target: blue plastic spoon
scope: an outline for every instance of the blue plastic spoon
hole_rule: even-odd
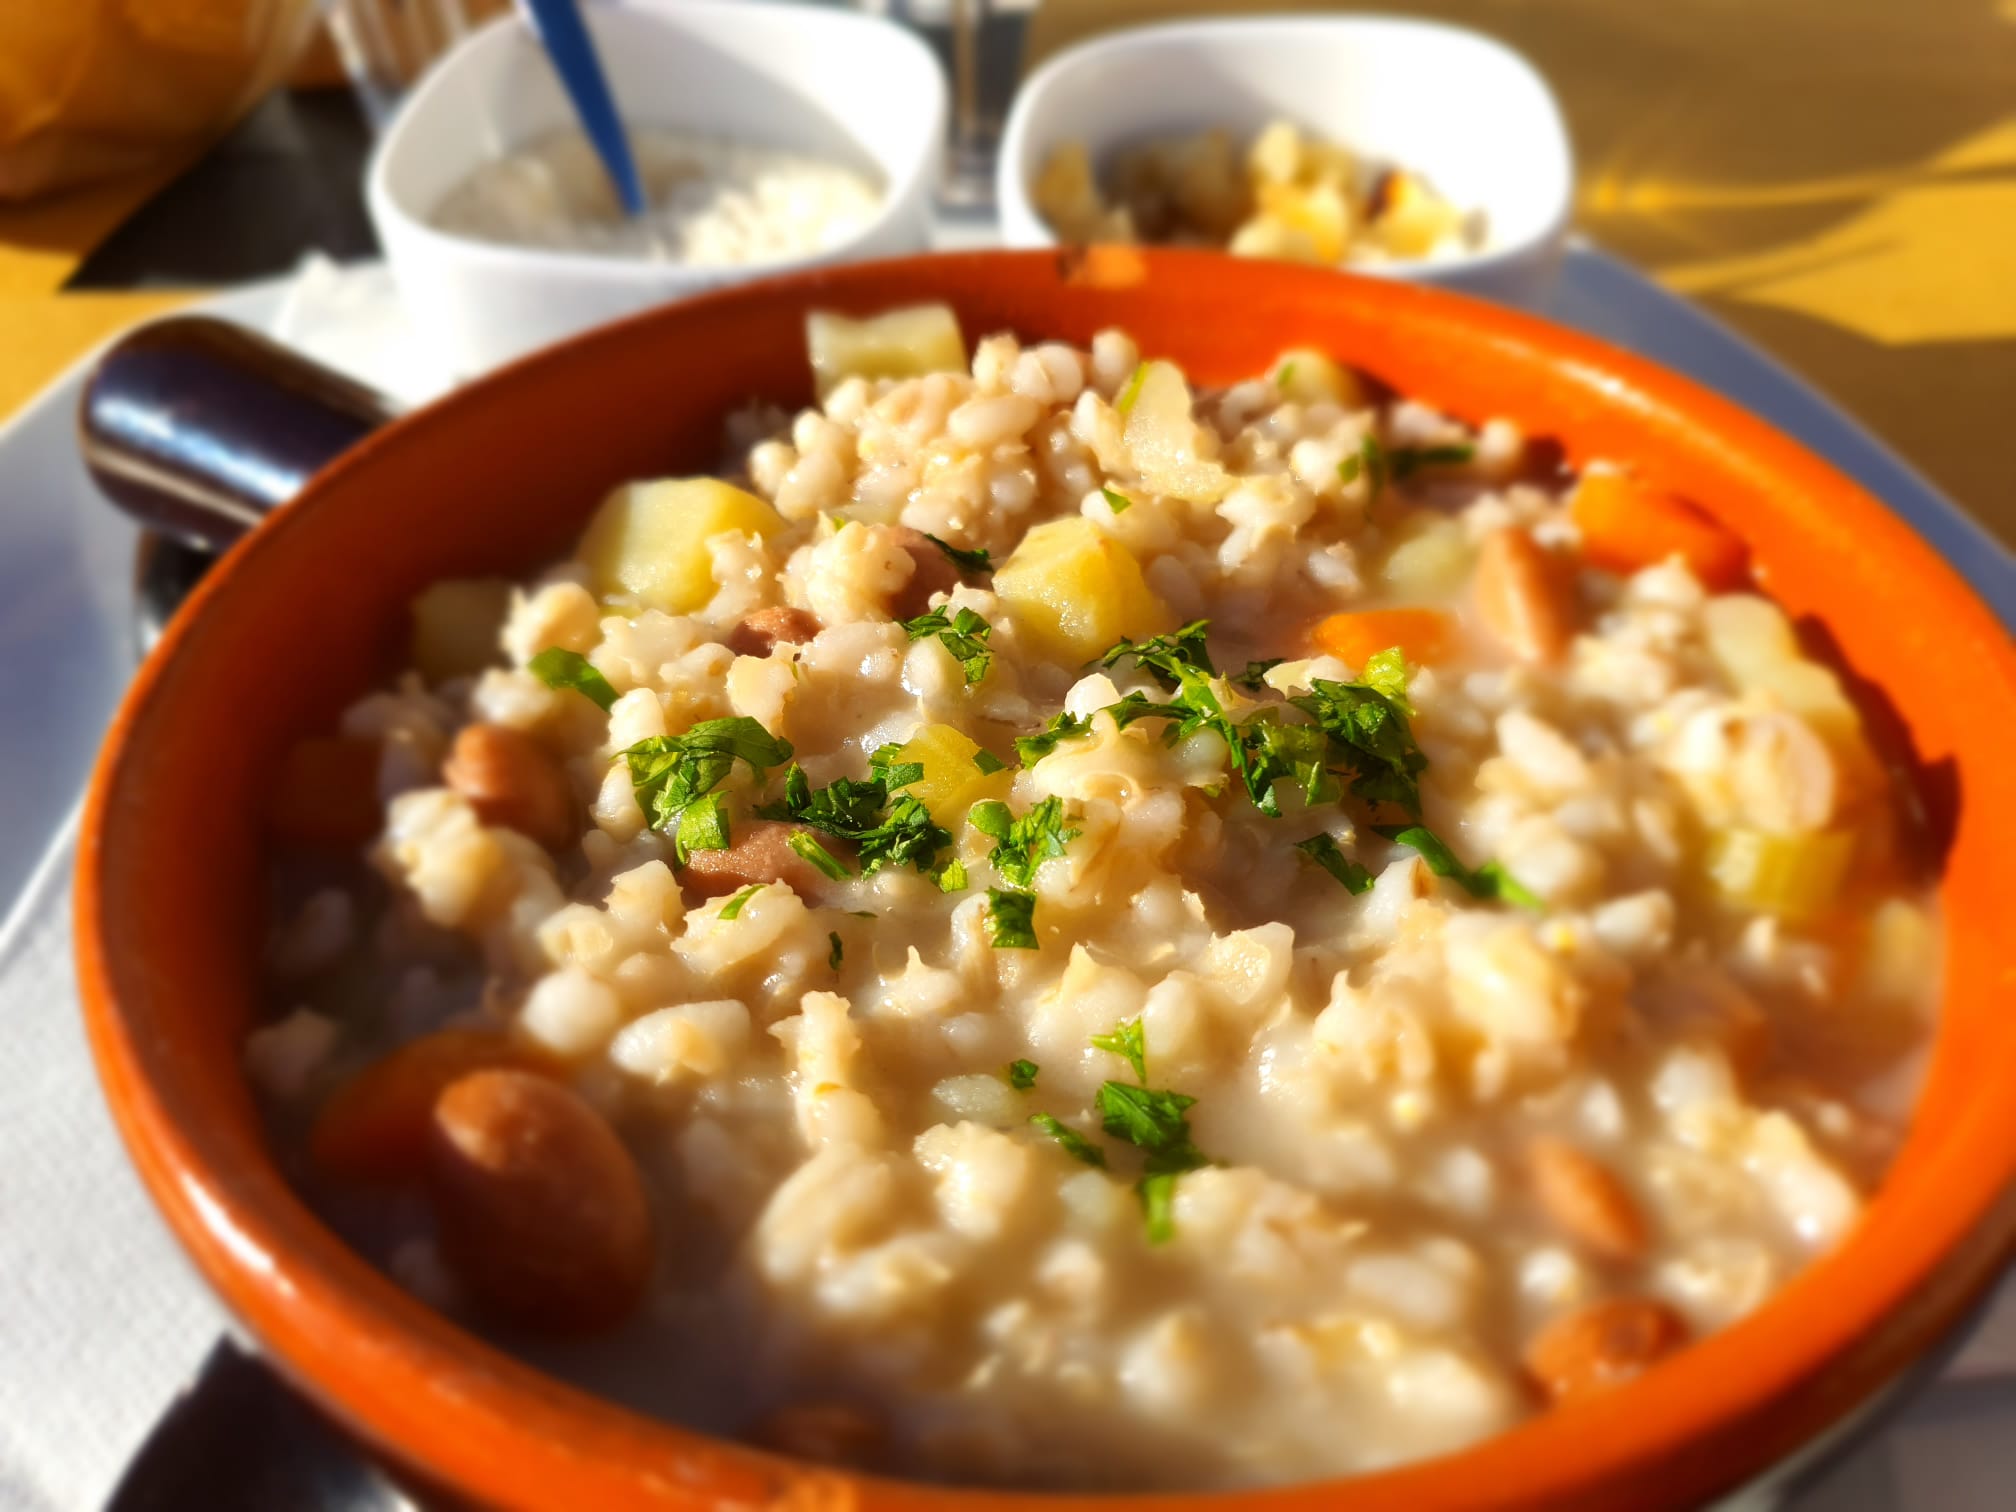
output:
[[[642,187],[626,133],[577,0],[520,0],[575,108],[588,139],[594,145],[628,216],[641,216],[646,209]]]

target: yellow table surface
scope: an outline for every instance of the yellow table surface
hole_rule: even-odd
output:
[[[1444,17],[1496,34],[1533,58],[1560,94],[1581,163],[1579,223],[1587,233],[1746,333],[1848,407],[2006,540],[2016,542],[2016,232],[2016,0],[1388,0],[1377,9]],[[59,293],[84,254],[159,187],[159,176],[0,211],[0,418],[8,414],[108,332],[191,296],[171,293]],[[1238,9],[1215,0],[1045,0],[1030,24],[1028,62],[1097,32],[1146,19]],[[1274,0],[1254,10],[1341,8]]]

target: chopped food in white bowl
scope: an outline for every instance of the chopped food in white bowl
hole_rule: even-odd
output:
[[[1134,241],[1092,213],[1063,228],[1052,211],[1061,201],[1091,211],[1088,195],[1114,198],[1114,175],[1153,143],[1185,140],[1177,173],[1238,189],[1249,176],[1253,215],[1227,213],[1220,244],[1243,232],[1250,254],[1334,262],[1517,303],[1542,295],[1554,276],[1572,205],[1573,157],[1558,106],[1539,73],[1517,53],[1483,34],[1437,23],[1381,17],[1312,15],[1194,20],[1116,32],[1061,53],[1036,70],[1018,95],[1007,123],[997,170],[997,194],[1006,244],[1033,248],[1083,236]],[[1354,164],[1350,197],[1323,187],[1340,176],[1314,172],[1323,149],[1348,153]],[[1297,158],[1280,189],[1267,190],[1283,126],[1296,134]],[[1373,234],[1395,188],[1413,205],[1385,238]],[[1228,161],[1211,168],[1214,131]]]

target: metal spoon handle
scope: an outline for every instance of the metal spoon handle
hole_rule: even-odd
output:
[[[147,526],[186,543],[217,551],[230,546],[272,508],[292,497],[318,469],[395,414],[395,405],[383,396],[246,328],[208,317],[182,315],[144,326],[108,349],[88,381],[79,408],[80,449],[95,483],[115,504]]]

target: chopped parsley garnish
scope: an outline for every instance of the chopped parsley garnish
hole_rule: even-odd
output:
[[[1072,1157],[1090,1166],[1104,1168],[1107,1162],[1103,1150],[1050,1114],[1039,1113],[1031,1116],[1030,1122],[1053,1139]]]
[[[725,795],[714,791],[696,799],[679,814],[674,833],[675,852],[683,862],[693,851],[726,849],[730,842],[730,827],[726,812]]]
[[[1073,715],[1068,712],[1060,712],[1052,718],[1043,730],[1033,735],[1015,737],[1014,744],[1019,761],[1025,767],[1031,766],[1052,752],[1060,742],[1087,734],[1091,727],[1091,718]]]
[[[1275,379],[1276,387],[1286,390],[1292,382],[1296,364],[1292,360],[1283,364],[1277,372]]]
[[[836,932],[829,932],[829,968],[836,972],[840,969],[844,958],[844,949],[840,935]]]
[[[1394,448],[1390,453],[1391,476],[1397,483],[1423,467],[1459,465],[1473,461],[1475,453],[1475,447],[1467,442],[1436,446]]]
[[[1186,1113],[1197,1099],[1172,1090],[1159,1090],[1110,1080],[1101,1085],[1095,1100],[1106,1133],[1141,1148],[1148,1156],[1149,1170],[1169,1171],[1194,1169],[1209,1162],[1194,1146]]]
[[[1149,365],[1144,361],[1139,363],[1127,383],[1116,397],[1115,410],[1124,417],[1131,411],[1145,382]]]
[[[1399,646],[1395,646],[1376,653],[1366,661],[1360,675],[1360,683],[1377,691],[1393,702],[1403,714],[1412,717],[1414,710],[1407,698],[1408,673],[1404,654]]]
[[[1262,691],[1266,687],[1265,674],[1275,667],[1283,664],[1288,658],[1251,659],[1242,671],[1232,676],[1230,680],[1235,684],[1254,692]]]
[[[1348,486],[1362,475],[1367,479],[1368,501],[1376,500],[1382,491],[1387,477],[1388,467],[1386,456],[1376,438],[1368,434],[1362,438],[1358,452],[1343,459],[1338,466],[1340,481]]]
[[[1131,1065],[1138,1080],[1145,1083],[1147,1077],[1146,1064],[1145,1035],[1141,1018],[1137,1017],[1120,1022],[1111,1033],[1090,1036],[1089,1043],[1094,1047],[1120,1056]]]
[[[1173,693],[1189,685],[1217,675],[1205,645],[1209,621],[1199,619],[1174,632],[1139,642],[1123,638],[1090,665],[1109,669],[1125,658],[1132,658]]]
[[[736,893],[721,907],[718,917],[723,920],[732,921],[738,918],[748,900],[768,884],[756,883],[742,889]]]
[[[968,878],[965,866],[961,859],[955,857],[938,870],[934,877],[941,891],[948,893],[963,890],[968,884]]]
[[[1146,1174],[1136,1185],[1143,1209],[1148,1238],[1151,1245],[1160,1245],[1172,1239],[1175,1233],[1173,1198],[1178,1173],[1171,1171]]]
[[[998,949],[1039,949],[1040,945],[1033,926],[1033,916],[1036,899],[1033,893],[1011,889],[989,889],[986,919],[986,931],[989,944]]]
[[[856,845],[861,874],[868,877],[888,865],[910,865],[926,875],[937,875],[937,854],[953,842],[950,833],[935,823],[922,801],[907,793],[890,798],[885,782],[878,777],[862,781],[842,777],[823,788],[813,790],[802,769],[794,763],[786,773],[783,801],[757,810],[763,817],[793,821]]]
[[[1432,873],[1455,881],[1475,897],[1502,901],[1537,910],[1544,908],[1542,901],[1514,878],[1499,862],[1489,861],[1473,869],[1464,866],[1445,843],[1423,825],[1376,829],[1381,835],[1415,851]]]
[[[1020,889],[1031,885],[1036,871],[1043,861],[1064,855],[1069,842],[1081,832],[1074,828],[1067,828],[1061,798],[1053,795],[1042,800],[1018,819],[1004,802],[990,799],[976,804],[968,811],[968,823],[995,842],[988,859],[1004,879]]]
[[[972,764],[983,774],[988,776],[1006,769],[1006,763],[988,751],[981,749],[973,753]]]
[[[1358,861],[1345,855],[1333,837],[1326,833],[1319,833],[1297,843],[1294,848],[1307,856],[1331,875],[1351,893],[1362,894],[1372,887],[1375,880],[1371,872]]]
[[[937,536],[925,532],[925,538],[938,548],[955,566],[965,572],[990,572],[994,571],[990,552],[983,548],[968,549],[956,547]]]
[[[921,762],[899,760],[903,747],[889,742],[870,754],[869,764],[871,776],[881,782],[888,793],[923,780],[924,768]]]
[[[1030,1091],[1035,1085],[1040,1069],[1036,1063],[1027,1059],[1017,1059],[1009,1064],[1005,1073],[1009,1085],[1017,1091]]]
[[[1291,699],[1290,703],[1312,715],[1322,730],[1345,752],[1355,771],[1349,791],[1366,802],[1399,804],[1410,815],[1420,814],[1419,775],[1427,764],[1408,726],[1403,691],[1395,692],[1393,682],[1382,676],[1383,689],[1368,682],[1340,683],[1317,678],[1309,694]]]
[[[961,665],[968,685],[976,684],[983,680],[991,658],[986,643],[993,629],[986,620],[970,609],[961,607],[949,619],[943,608],[932,610],[902,624],[912,642],[935,636]]]
[[[1124,512],[1132,506],[1132,500],[1111,487],[1102,485],[1100,491],[1114,515]]]
[[[838,880],[847,878],[851,874],[847,866],[835,857],[810,834],[803,831],[796,831],[788,837],[787,843],[794,852],[813,866],[829,879]]]
[[[682,735],[646,738],[624,751],[636,797],[652,828],[674,833],[675,859],[683,865],[690,848],[685,842],[681,820],[686,810],[724,781],[738,759],[748,766],[759,783],[771,768],[791,760],[792,744],[771,734],[752,718],[738,716],[698,722]],[[721,844],[726,844],[726,819],[717,802],[706,824],[720,823]]]
[[[527,665],[529,670],[550,688],[558,689],[571,688],[588,698],[606,713],[610,710],[618,695],[603,675],[582,655],[564,648],[554,647],[538,652]]]

